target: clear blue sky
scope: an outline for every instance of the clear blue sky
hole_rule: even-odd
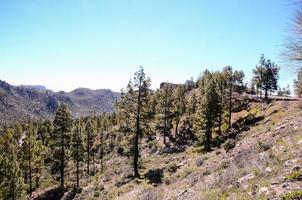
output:
[[[280,54],[282,50],[282,45],[287,35],[287,29],[295,9],[291,0],[25,0],[0,0],[0,78],[12,84],[40,84],[56,91],[61,90],[69,91],[78,87],[101,88],[108,88],[118,91],[123,88],[141,64],[152,81],[152,87],[156,89],[162,81],[183,82],[191,77],[195,78],[206,68],[213,70],[220,69],[226,65],[230,65],[237,69],[243,69],[249,80],[251,76],[252,68],[258,63],[259,57],[263,53],[281,66],[280,85],[292,84],[292,80],[295,76],[295,71],[282,64]]]

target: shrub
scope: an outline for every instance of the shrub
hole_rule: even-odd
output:
[[[302,190],[298,190],[300,191],[293,191],[288,193],[283,196],[281,196],[281,199],[284,200],[298,200],[302,199]]]
[[[293,180],[291,181],[296,180],[301,180],[302,178],[302,171],[297,171],[295,172],[294,172],[290,174],[285,178],[288,180]]]
[[[195,171],[195,168],[194,168],[190,166],[186,166],[180,171],[181,172],[177,174],[177,178],[178,177],[182,179],[185,178],[189,175],[194,171]]]
[[[205,170],[201,173],[205,176],[207,176],[211,174],[211,171],[207,169]]]
[[[153,140],[149,140],[147,143],[148,148],[152,150],[156,150],[155,151],[158,149],[158,145],[157,141]]]
[[[227,152],[233,148],[234,148],[236,144],[234,139],[227,139],[226,141],[222,146],[225,150]]]
[[[175,173],[177,171],[178,167],[175,163],[172,163],[168,165],[167,171],[170,173]]]
[[[258,142],[258,148],[260,151],[261,152],[268,151],[271,147],[271,145],[266,143]]]
[[[229,164],[229,161],[225,160],[223,160],[220,165],[219,164],[218,170],[223,170],[227,168],[228,168]]]
[[[196,159],[195,163],[197,167],[199,167],[203,165],[205,159],[203,158],[205,157],[200,157]]]

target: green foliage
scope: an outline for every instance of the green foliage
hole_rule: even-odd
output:
[[[157,100],[156,113],[155,124],[156,122],[156,129],[163,137],[164,144],[167,146],[168,144],[167,137],[171,138],[172,121],[173,119],[172,107],[174,99],[173,96],[173,89],[171,84],[164,84],[162,88],[157,91],[155,95],[156,95]]]
[[[23,183],[22,172],[20,166],[20,161],[18,157],[18,141],[14,137],[14,130],[9,128],[5,130],[5,134],[0,137],[0,194],[0,199],[17,199],[21,197],[23,187]]]
[[[147,134],[150,129],[148,122],[150,118],[150,109],[149,105],[150,95],[150,79],[146,76],[143,68],[142,67],[134,74],[133,83],[130,79],[126,90],[122,90],[120,98],[116,105],[117,112],[122,122],[120,128],[128,134],[128,138],[133,146],[132,150],[134,172],[135,176],[139,177],[138,167],[139,151],[139,146],[140,140],[143,136]]]
[[[296,171],[294,172],[293,172],[286,177],[287,180],[292,180],[290,181],[298,180],[302,180],[302,171]]]
[[[286,194],[280,197],[280,199],[285,200],[298,200],[302,199],[302,191],[300,190],[296,191],[289,192]]]
[[[21,156],[22,158],[21,167],[24,174],[25,179],[28,180],[29,188],[29,193],[31,194],[34,188],[38,187],[43,168],[45,167],[44,164],[44,159],[48,153],[47,148],[43,145],[41,140],[39,138],[38,140],[37,130],[35,129],[33,124],[28,124],[24,141],[22,144],[21,149]],[[35,182],[35,185],[32,184]]]
[[[297,77],[294,81],[294,86],[295,94],[299,96],[300,98],[302,95],[302,68],[300,68],[297,74]]]
[[[271,145],[267,143],[264,143],[259,141],[257,144],[258,146],[259,151],[261,152],[268,151],[270,148],[271,150]]]
[[[257,89],[257,90],[262,91],[262,89],[265,93],[265,98],[268,98],[268,92],[273,92],[277,90],[277,81],[279,77],[278,74],[280,69],[279,68],[276,64],[269,59],[266,59],[263,54],[260,58],[259,64],[260,65],[255,67],[257,68],[253,70],[254,77],[253,78],[253,83],[256,85]]]
[[[70,146],[71,132],[72,124],[72,120],[71,115],[66,105],[62,104],[58,107],[55,118],[54,123],[53,121],[54,130],[51,136],[52,138],[51,145],[52,155],[53,153],[52,162],[52,170],[53,174],[56,174],[59,170],[60,172],[61,187],[64,187],[64,178],[66,162],[67,162],[66,157],[68,157]]]
[[[222,146],[225,150],[227,152],[234,148],[236,145],[236,143],[234,139],[227,139],[222,145]]]
[[[198,94],[200,101],[197,108],[196,115],[195,127],[195,131],[199,133],[204,139],[205,150],[208,151],[211,149],[212,132],[215,125],[215,122],[217,122],[219,112],[219,108],[220,106],[218,100],[218,95],[216,91],[216,84],[214,81],[212,74],[208,71],[206,70],[203,75],[198,89],[199,93]]]

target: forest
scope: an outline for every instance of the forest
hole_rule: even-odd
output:
[[[286,89],[278,89],[277,85],[279,68],[276,64],[262,55],[258,65],[253,71],[254,76],[249,84],[244,83],[244,71],[233,70],[231,66],[224,67],[221,71],[204,71],[196,82],[189,81],[185,84],[173,84],[164,82],[156,91],[150,89],[151,80],[145,73],[143,67],[138,70],[125,88],[121,92],[121,97],[115,102],[115,112],[109,115],[105,113],[99,116],[89,116],[75,119],[71,115],[66,105],[60,104],[57,109],[54,120],[32,120],[11,124],[1,124],[0,150],[0,189],[1,199],[18,199],[27,195],[31,196],[34,191],[49,184],[55,184],[63,191],[69,188],[80,192],[82,178],[95,175],[98,171],[102,172],[108,167],[104,163],[114,154],[127,157],[132,159],[133,178],[140,178],[140,155],[142,150],[141,143],[147,144],[148,148],[161,149],[162,152],[173,152],[182,151],[187,147],[193,145],[198,146],[201,152],[205,153],[224,145],[231,149],[234,144],[234,136],[240,127],[232,122],[232,114],[235,110],[242,109],[250,100],[270,102],[269,95],[277,92],[279,96],[290,96],[290,91]]]
[[[149,68],[140,66],[119,93],[106,89],[97,90],[81,88],[68,92],[47,90],[45,86],[17,86],[0,80],[0,200],[28,199],[33,200],[112,200],[206,200],[261,199],[302,200],[302,67],[302,4],[299,0],[295,5],[298,9],[290,26],[289,36],[284,43],[280,56],[285,63],[270,59],[272,52],[259,52],[260,58],[247,66],[221,66],[202,68],[196,80],[192,78],[184,83],[161,82],[158,86],[151,85],[152,79],[148,75]],[[206,32],[209,38],[215,35],[213,41],[206,45],[210,52],[198,52],[187,60],[201,54],[208,56],[225,33],[211,33],[209,29],[223,27],[233,39],[224,38],[229,46],[219,44],[219,49],[228,49],[230,44],[246,48],[240,52],[236,49],[236,59],[246,63],[240,56],[260,48],[260,44],[244,43],[256,37],[264,43],[263,35],[277,38],[270,28],[275,22],[255,30],[246,25],[245,16],[236,15],[223,7],[214,6],[218,11],[206,13],[207,9],[194,13],[195,2],[185,6],[174,7],[170,5],[161,4],[152,10],[149,4],[141,4],[136,1],[132,4],[121,5],[101,4],[102,11],[81,1],[79,14],[57,10],[49,15],[42,23],[37,14],[46,14],[40,11],[30,16],[33,24],[30,41],[24,36],[8,42],[16,41],[10,48],[20,49],[21,62],[29,65],[28,54],[38,42],[39,48],[32,52],[37,66],[42,66],[43,75],[52,77],[55,86],[73,82],[86,83],[74,78],[80,75],[93,82],[95,77],[113,82],[122,77],[107,78],[105,66],[106,62],[94,63],[98,60],[111,59],[114,66],[130,60],[132,50],[136,58],[146,54],[152,58],[155,51],[160,51],[154,60],[165,57],[163,66],[170,58],[167,52],[184,44],[181,52],[172,56],[194,53],[199,40],[208,40],[189,32],[193,30],[199,34]],[[260,3],[257,12],[252,9],[252,20],[258,22],[272,16]],[[231,18],[216,26],[216,18],[209,23],[207,18],[197,14],[223,14]],[[33,73],[23,67],[20,78],[38,76],[38,67],[32,69]],[[253,32],[235,33],[236,37],[248,35],[245,39],[238,38],[234,41],[232,29],[236,29],[239,25]],[[237,2],[237,13],[248,12],[246,5]],[[205,18],[206,30],[194,27]],[[286,77],[287,69],[295,71],[294,77]],[[33,29],[39,21],[46,30]],[[166,22],[161,26],[144,30],[145,26],[155,26],[161,22]],[[216,60],[229,57],[220,55],[213,50]],[[15,35],[18,31],[12,22],[13,31],[6,35]],[[35,33],[48,34],[49,40],[41,36],[36,37]],[[6,59],[7,69],[17,66],[18,62],[10,65]],[[48,50],[45,57],[40,52],[45,46]],[[21,48],[16,45],[22,39],[26,41]],[[274,10],[273,17],[279,19],[279,11]],[[51,62],[44,67],[42,63],[43,58]],[[66,72],[63,84],[58,77]],[[86,70],[94,74],[89,77],[84,77]],[[28,7],[21,5],[29,10],[35,8],[34,4]],[[18,57],[11,56],[11,61],[18,61]],[[23,17],[22,12],[18,13],[17,20]],[[152,43],[157,43],[156,50],[152,49]],[[145,42],[143,48],[135,43]],[[8,55],[0,50],[0,57]],[[15,76],[18,72],[6,70]],[[192,51],[182,51],[190,46]],[[146,18],[140,15],[149,12]],[[293,86],[284,81],[289,79]],[[268,7],[274,9],[271,1]],[[3,10],[0,5],[0,18]],[[106,14],[112,17],[105,20]],[[232,28],[226,25],[231,21]],[[129,71],[122,69],[121,74]],[[72,55],[72,50],[78,51]],[[205,4],[211,8],[212,4]],[[166,15],[170,17],[167,22]]]

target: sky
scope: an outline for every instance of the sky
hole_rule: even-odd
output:
[[[166,81],[177,83],[182,83],[191,78],[195,80],[206,68],[210,70],[219,70],[229,64],[235,69],[242,69],[245,73],[247,82],[252,78],[252,70],[257,64],[262,53],[281,67],[279,82],[281,86],[291,85],[296,75],[296,70],[289,68],[280,55],[283,49],[283,44],[289,34],[288,29],[296,8],[292,0],[117,0],[0,0],[0,79],[12,84],[43,85],[55,91],[63,90],[70,91],[79,87],[85,87],[95,89],[107,88],[117,91],[125,87],[127,83],[139,66],[143,66],[147,75],[151,78],[153,88],[157,88],[161,82]]]

